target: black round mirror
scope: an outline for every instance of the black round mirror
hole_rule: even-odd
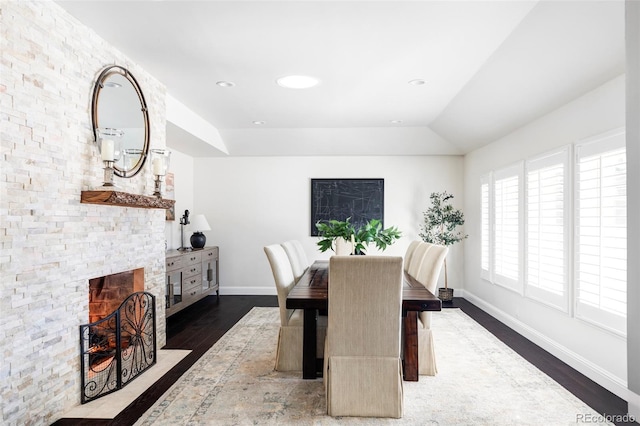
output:
[[[94,137],[101,150],[102,141],[108,139],[114,142],[108,146],[113,146],[114,174],[120,177],[133,177],[142,169],[148,154],[150,136],[148,111],[145,99],[141,89],[133,75],[125,68],[115,65],[106,67],[100,74],[95,84],[92,100],[92,122]]]

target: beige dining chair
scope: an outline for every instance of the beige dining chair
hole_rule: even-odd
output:
[[[411,241],[405,253],[404,260],[404,270],[407,271],[413,255],[415,250],[417,246],[422,242],[418,240],[414,240],[412,241]]]
[[[291,265],[296,283],[304,273],[305,273],[309,266],[309,264],[301,244],[298,240],[290,240],[281,244],[284,249],[289,260]]]
[[[412,277],[416,278],[417,275],[422,263],[421,262],[422,258],[428,247],[427,242],[419,241],[415,248],[408,262],[408,266],[405,267],[406,272],[410,274]]]
[[[414,258],[415,261],[419,261],[420,265],[414,278],[432,293],[434,294],[437,286],[438,280],[443,264],[448,252],[448,246],[437,245],[428,243],[423,243],[426,248],[420,258]],[[432,312],[428,311],[419,312],[418,321],[418,347],[419,351],[418,356],[419,374],[432,376],[437,374],[436,358],[431,325],[431,320]]]
[[[324,363],[324,380],[328,415],[335,416],[384,417],[402,418],[403,399],[402,366],[400,356],[401,313],[403,272],[402,257],[378,256],[334,256],[329,259],[328,321]]]
[[[280,371],[302,371],[303,346],[303,310],[286,309],[286,300],[289,293],[296,284],[289,259],[283,248],[279,243],[263,247],[271,267],[276,287],[280,316],[280,326],[276,353],[275,370]],[[319,317],[318,322],[317,339],[318,343],[317,357],[322,357],[323,351],[323,343],[326,333],[326,317]]]

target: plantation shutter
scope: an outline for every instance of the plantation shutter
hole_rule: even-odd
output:
[[[520,234],[520,193],[522,163],[515,166],[509,167],[495,172],[494,189],[494,216],[495,220],[494,231],[494,282],[517,291],[521,291],[520,268],[521,263]]]
[[[622,334],[626,334],[626,169],[626,157],[624,133],[618,132],[593,141],[576,145],[576,159],[577,165],[576,176],[576,209],[577,213],[576,234],[576,316]]]
[[[568,274],[569,208],[569,148],[560,150],[527,161],[526,166],[526,255],[525,294],[529,297],[568,311],[568,292],[569,278]]]
[[[489,186],[489,175],[481,177],[481,256],[481,278],[490,279],[490,209]]]

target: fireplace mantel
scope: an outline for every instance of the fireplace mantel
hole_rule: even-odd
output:
[[[149,196],[140,195],[117,191],[91,190],[93,191],[81,191],[81,203],[96,204],[127,207],[167,209],[172,208],[176,200],[165,199]]]

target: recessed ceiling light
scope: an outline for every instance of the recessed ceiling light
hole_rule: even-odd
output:
[[[256,125],[263,125],[267,123],[265,121],[257,120],[258,121],[253,121],[253,124]]]
[[[283,87],[288,88],[301,89],[310,88],[316,86],[320,81],[316,78],[308,76],[296,75],[291,75],[277,79],[277,84]]]
[[[402,122],[402,120],[391,120],[391,123],[394,124],[401,124]]]
[[[221,87],[234,87],[235,85],[235,83],[227,81],[219,81],[215,84]]]
[[[109,81],[104,83],[104,87],[113,88],[118,88],[122,87],[121,84],[111,81]]]
[[[409,81],[409,84],[416,86],[422,85],[426,84],[426,81],[422,79],[416,79]]]

